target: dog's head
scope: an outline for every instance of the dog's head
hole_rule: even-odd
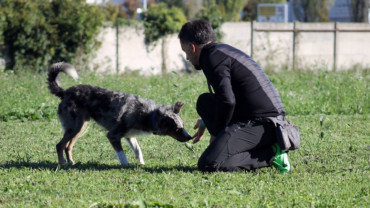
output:
[[[168,135],[181,142],[185,142],[191,140],[192,138],[184,128],[182,119],[180,118],[179,113],[184,103],[180,102],[176,102],[174,105],[170,106],[163,106],[159,108],[156,111],[152,118],[155,129],[156,129],[154,133],[158,135]]]

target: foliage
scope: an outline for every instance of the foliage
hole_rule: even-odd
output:
[[[157,2],[162,2],[166,3],[169,8],[173,8],[174,7],[179,8],[184,12],[182,13],[187,14],[188,9],[186,5],[185,6],[185,1],[183,0],[157,0]]]
[[[108,2],[105,7],[105,16],[107,21],[115,22],[118,19],[123,19],[127,18],[127,14],[123,9],[121,5],[113,4],[112,2]]]
[[[186,18],[182,10],[176,7],[169,8],[165,3],[160,3],[156,4],[152,4],[148,9],[145,15],[144,30],[145,40],[148,44],[156,41],[170,34],[178,32],[186,21]]]
[[[54,9],[55,19],[53,18],[52,24],[57,25],[58,37],[58,44],[55,58],[58,60],[65,60],[74,63],[76,55],[80,57],[84,54],[89,54],[96,45],[95,37],[99,34],[104,18],[102,8],[87,4],[86,4],[84,0],[55,0],[51,2]]]
[[[127,0],[129,1],[124,1],[124,4],[123,4],[125,8],[127,15],[128,15],[127,18],[132,19],[136,19],[137,14],[137,10],[140,6],[140,0]]]
[[[56,41],[52,35],[56,28],[47,23],[47,19],[45,14],[50,13],[52,6],[45,1],[39,0],[32,1],[20,0],[5,0],[1,1],[0,8],[5,17],[5,24],[2,36],[3,36],[10,60],[7,66],[8,69],[13,69],[17,70],[23,68],[30,68],[34,70],[38,67],[47,65],[47,64],[55,53],[55,49],[49,46]]]
[[[106,21],[111,23],[111,25],[116,27],[119,26],[136,26],[139,24],[139,20],[133,19],[128,18],[128,16],[127,12],[123,9],[122,5],[116,4],[109,2],[108,2],[104,8],[105,15],[105,19]]]
[[[365,0],[351,0],[352,14],[354,23],[355,22],[369,22],[369,16],[370,2]]]
[[[3,40],[4,38],[2,34],[3,34],[3,31],[5,27],[5,22],[6,18],[5,20],[4,10],[3,12],[0,8],[0,56],[1,54],[2,56],[1,51],[2,53],[1,48],[4,44],[4,40]]]
[[[162,3],[154,4],[150,5],[145,15],[144,28],[145,42],[148,44],[157,42],[160,39],[162,39],[162,74],[167,74],[166,58],[167,56],[167,48],[166,37],[171,34],[173,34],[179,31],[184,23],[186,22],[186,18],[182,10],[176,7],[169,8],[165,3],[161,2]]]
[[[243,6],[246,4],[247,0],[215,0],[220,10],[222,15],[226,21],[239,21],[241,16],[240,16]]]
[[[202,0],[187,0],[185,4],[185,5],[187,9],[186,15],[189,20],[194,20],[192,19],[196,18],[196,14],[202,9],[200,8],[203,8],[202,4]]]
[[[294,13],[296,15],[297,19],[303,22],[327,22],[331,20],[328,17],[328,11],[329,13],[328,4],[328,0],[313,1],[307,0],[292,0],[292,4]]]
[[[244,5],[243,11],[242,20],[247,21],[252,21],[257,19],[257,12],[258,4],[263,3],[270,3],[281,4],[285,4],[286,2],[286,0],[249,0],[246,2],[248,3]]]
[[[89,54],[97,44],[95,38],[103,21],[103,11],[99,7],[87,4],[82,0],[56,0],[52,1],[38,0],[29,1],[25,0],[2,0],[0,4],[0,13],[3,13],[5,18],[5,25],[2,34],[10,61],[7,65],[7,69],[12,69],[16,71],[28,69],[34,71],[43,71],[51,62],[60,61],[66,61],[74,63],[85,54]]]
[[[74,150],[74,158],[77,164],[73,166],[58,166],[55,146],[62,136],[63,131],[56,115],[56,109],[60,100],[48,92],[44,74],[20,73],[15,75],[9,71],[0,75],[0,110],[2,115],[15,111],[23,111],[40,106],[51,108],[51,119],[41,117],[37,120],[12,120],[0,122],[0,207],[368,207],[369,192],[369,131],[370,125],[368,93],[369,70],[343,72],[290,72],[284,71],[277,73],[269,72],[268,76],[277,88],[282,97],[289,119],[300,128],[302,149],[288,153],[294,171],[285,176],[272,168],[265,168],[251,172],[217,173],[202,173],[196,169],[197,160],[208,145],[209,134],[205,135],[204,140],[194,145],[180,143],[169,137],[155,136],[145,136],[138,139],[147,165],[140,166],[135,163],[134,155],[129,146],[123,142],[123,147],[128,159],[134,165],[126,169],[121,167],[106,136],[106,132],[94,122],[90,122],[87,132],[77,141]],[[81,73],[80,82],[136,94],[159,103],[172,104],[178,100],[186,102],[180,114],[189,133],[196,133],[192,128],[198,116],[195,110],[197,95],[207,91],[207,85],[203,75],[137,77]],[[70,77],[61,75],[63,89],[76,84]]]
[[[202,19],[206,19],[211,25],[215,33],[216,37],[217,40],[220,41],[222,40],[223,34],[221,30],[221,27],[225,20],[222,16],[220,11],[218,7],[214,2],[210,2],[209,5],[207,5],[201,9],[199,13],[196,16],[197,18]]]

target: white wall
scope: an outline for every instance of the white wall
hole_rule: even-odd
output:
[[[288,69],[292,69],[293,59],[293,32],[284,30],[293,30],[293,23],[258,23],[254,22],[253,45],[253,57],[263,68],[267,68],[275,70]],[[123,27],[119,29],[119,38],[118,42],[119,46],[118,71],[121,73],[138,70],[142,75],[161,74],[161,42],[159,41],[156,45],[146,46],[144,42],[143,26],[139,26],[133,27]],[[315,69],[333,69],[334,51],[334,32],[305,32],[301,31],[296,33],[295,46],[295,58],[296,68]],[[347,32],[341,31],[337,32],[337,51],[336,60],[337,70],[342,70],[349,69],[357,64],[363,67],[370,67],[370,24],[362,23],[337,23],[337,28],[344,30],[357,29],[368,30],[368,32]],[[98,40],[102,41],[102,47],[95,52],[95,57],[92,61],[95,71],[116,73],[116,30],[113,28],[103,28]],[[240,22],[238,23],[226,23],[221,27],[224,34],[223,42],[234,46],[251,56],[251,22]],[[185,55],[182,51],[176,34],[167,38],[168,46],[167,69],[177,71],[182,71],[190,66],[185,60]],[[296,28],[304,30],[334,30],[334,23],[296,23]],[[280,30],[279,32],[272,32],[260,31],[265,29]]]
[[[119,29],[118,50],[118,60],[116,49],[117,42],[116,35],[116,29],[108,27],[102,28],[98,38],[101,42],[101,47],[95,51],[88,65],[91,70],[99,72],[116,73],[127,73],[131,71],[137,71],[142,75],[160,74],[162,62],[161,53],[161,41],[155,44],[148,46],[144,43],[144,31],[143,26],[139,25],[134,27],[122,27]],[[265,69],[279,70],[286,69],[291,70],[293,65],[293,33],[294,23],[260,23],[254,22],[253,26],[254,30],[253,35],[253,58]],[[360,66],[370,68],[370,24],[366,23],[337,23],[338,30],[336,37],[336,66],[337,70],[345,70]],[[295,39],[295,68],[332,70],[334,65],[334,32],[312,32],[297,31]],[[222,30],[224,34],[223,42],[231,45],[245,52],[246,54],[251,55],[251,22],[223,23]],[[166,65],[169,71],[183,71],[188,70],[192,67],[185,59],[185,55],[182,51],[176,34],[167,37],[168,53]],[[334,29],[334,23],[296,23],[296,29],[303,30],[325,30],[329,31]],[[5,67],[4,59],[0,57],[0,69]],[[363,31],[361,32],[348,32],[355,29]],[[262,30],[276,30],[273,32],[267,32]]]

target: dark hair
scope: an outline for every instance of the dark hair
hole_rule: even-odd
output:
[[[193,43],[197,45],[200,45],[205,44],[209,42],[213,42],[216,41],[215,35],[211,26],[208,21],[207,21],[203,19],[198,19],[200,20],[196,20],[190,21],[184,24],[181,29],[178,36],[181,42],[188,42]]]

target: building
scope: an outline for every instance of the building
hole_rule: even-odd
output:
[[[336,22],[352,22],[353,20],[352,8],[351,4],[351,0],[336,0],[334,4],[330,9],[329,11],[329,15],[328,15],[331,21]]]

